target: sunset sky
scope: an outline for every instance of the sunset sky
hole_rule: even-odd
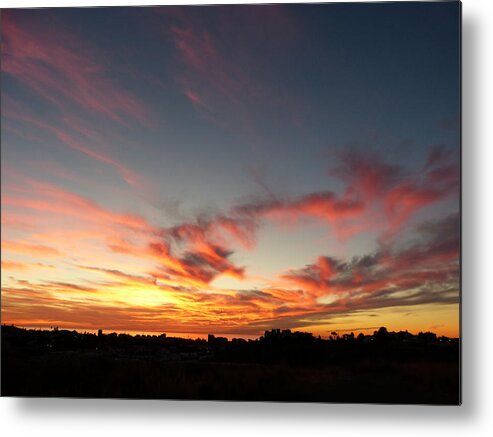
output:
[[[1,118],[1,322],[29,327],[162,333],[202,336],[211,333],[232,336],[257,336],[267,329],[285,327],[327,336],[331,332],[370,331],[384,325],[390,330],[431,331],[450,336],[459,336],[460,178],[460,127],[459,2],[438,3],[116,8],[2,9]]]

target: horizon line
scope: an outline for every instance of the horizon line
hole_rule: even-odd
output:
[[[202,333],[192,332],[192,333],[168,331],[169,332],[159,331],[134,331],[106,330],[106,334],[104,328],[76,329],[65,328],[57,326],[53,326],[49,328],[45,327],[40,327],[24,326],[13,324],[2,323],[1,327],[7,326],[25,330],[54,331],[63,331],[76,332],[82,334],[98,334],[101,329],[101,335],[118,334],[128,335],[133,337],[138,336],[153,336],[158,337],[164,334],[169,338],[177,338],[193,340],[202,339],[207,340],[208,336],[213,336],[217,339],[223,336],[229,340],[241,338],[242,339],[259,339],[264,336],[266,332],[270,332],[275,330],[279,330],[279,332],[288,331],[292,333],[307,333],[316,338],[324,338],[323,336],[312,333],[314,332],[296,330],[289,328],[273,328],[265,330],[263,334],[240,334],[216,333],[210,332]],[[349,329],[335,330],[328,334],[326,338],[332,338],[332,333],[336,333],[338,337],[340,332],[348,332],[352,333],[359,332],[361,335],[363,330],[374,330],[373,334],[362,334],[371,336],[377,331],[382,328],[386,329],[389,334],[403,332],[416,336],[422,333],[430,333],[435,334],[438,338],[443,337],[451,339],[460,339],[460,336],[455,337],[451,337],[444,335],[440,335],[432,331],[420,331],[417,333],[408,330],[390,331],[384,326],[377,327],[357,328],[353,330]],[[170,334],[201,335],[205,338],[180,337],[168,336],[168,332]]]

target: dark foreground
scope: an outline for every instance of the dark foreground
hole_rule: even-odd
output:
[[[372,336],[335,336],[330,340],[320,340],[310,334],[272,331],[257,340],[225,339],[189,340],[159,336],[99,335],[78,333],[74,331],[51,331],[27,330],[3,325],[2,330],[2,396],[182,399],[272,401],[448,404],[455,405],[460,403],[459,343],[457,339],[439,338],[429,333],[414,336],[407,333],[388,333],[383,327]]]

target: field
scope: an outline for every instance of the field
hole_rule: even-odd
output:
[[[360,344],[356,341],[339,339],[323,343],[300,343],[255,341],[236,343],[210,344],[204,341],[173,339],[143,338],[138,342],[132,337],[126,339],[127,346],[117,345],[108,348],[108,338],[101,338],[88,334],[99,347],[85,346],[77,349],[66,342],[59,342],[46,349],[40,348],[34,341],[26,342],[22,331],[5,333],[8,329],[2,328],[2,396],[182,399],[315,402],[413,403],[424,404],[458,404],[460,375],[457,343],[448,345],[416,343],[404,346],[399,342],[387,342]],[[167,349],[173,349],[173,355],[159,353]],[[60,333],[48,333],[44,335],[58,338]]]

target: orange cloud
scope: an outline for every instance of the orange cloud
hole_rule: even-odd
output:
[[[46,213],[71,216],[80,220],[96,223],[102,226],[121,226],[130,230],[144,232],[155,232],[159,231],[143,218],[133,214],[122,214],[113,212],[99,205],[95,202],[82,196],[63,190],[52,184],[30,180],[25,182],[30,185],[29,197],[25,197],[6,195],[2,197],[2,204],[39,211]]]
[[[1,263],[2,270],[7,270],[24,271],[28,269],[29,265],[25,263],[12,261],[2,260]]]
[[[327,191],[309,194],[292,199],[274,199],[235,206],[227,213],[198,218],[167,228],[158,228],[141,216],[114,212],[91,200],[51,184],[28,180],[16,188],[14,195],[5,195],[2,202],[5,206],[32,210],[56,218],[67,216],[73,219],[73,240],[85,236],[84,224],[94,226],[96,231],[89,229],[87,237],[95,239],[93,259],[78,260],[73,265],[85,279],[72,283],[60,280],[37,283],[18,281],[6,288],[3,311],[9,320],[30,320],[45,324],[50,317],[65,326],[110,327],[117,329],[165,330],[169,327],[182,332],[190,330],[255,333],[274,326],[304,327],[322,325],[334,317],[365,310],[439,303],[454,306],[458,301],[459,248],[458,235],[459,216],[455,214],[438,221],[424,223],[417,227],[412,241],[396,243],[389,239],[373,253],[350,259],[343,259],[332,256],[319,256],[313,263],[299,269],[292,269],[254,290],[232,290],[216,288],[212,281],[222,275],[229,275],[241,280],[246,277],[245,268],[236,264],[234,254],[237,245],[251,250],[255,247],[257,230],[265,220],[297,220],[301,217],[311,217],[335,227],[347,223],[366,226],[365,216],[372,204],[367,203],[370,197],[379,202],[395,202],[396,211],[382,211],[385,217],[399,217],[399,209],[416,197],[420,208],[426,204],[419,195],[424,180],[428,189],[440,193],[429,201],[436,202],[453,192],[454,183],[453,166],[433,157],[418,176],[406,176],[411,191],[394,200],[393,195],[404,184],[391,176],[378,182],[373,175],[362,179],[374,181],[369,189],[358,191],[358,183],[349,181],[342,195]],[[62,230],[51,230],[32,235],[32,240],[8,240],[2,249],[30,252],[44,257],[49,246],[37,243],[63,240],[72,238]],[[113,264],[112,255],[130,256],[140,264],[139,268],[119,269]],[[92,274],[106,276],[105,280],[89,279]],[[30,267],[10,264],[10,268],[25,270]],[[393,229],[394,221],[388,220],[389,229]],[[116,306],[120,305],[117,312],[109,314]],[[72,319],[76,311],[77,323]]]
[[[26,255],[34,256],[51,257],[56,257],[61,256],[61,253],[56,249],[48,246],[28,243],[29,242],[13,241],[2,241],[2,251],[18,253]]]
[[[422,225],[417,229],[423,236],[424,241],[403,247],[383,247],[374,253],[347,261],[326,257],[319,257],[316,263],[308,265],[301,269],[290,271],[281,276],[283,280],[306,291],[311,296],[315,298],[331,294],[338,296],[338,304],[350,302],[363,306],[375,300],[375,304],[402,304],[412,302],[414,298],[419,301],[439,301],[443,298],[457,301],[459,266],[459,215],[453,214],[439,221]],[[436,288],[435,293],[429,291],[427,287]],[[449,290],[453,294],[448,296]]]

